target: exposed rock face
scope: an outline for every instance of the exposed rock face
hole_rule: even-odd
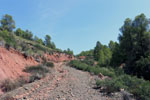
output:
[[[81,60],[83,60],[87,57],[83,56],[79,56],[80,61]]]
[[[98,77],[103,80],[105,79],[105,76],[101,73],[100,74],[99,72]]]
[[[55,53],[51,54],[44,54],[44,57],[49,61],[60,62],[73,60],[74,58],[74,56],[65,54],[66,53]]]
[[[43,61],[38,61],[34,58],[32,57],[28,57],[21,53],[11,48],[8,50],[5,48],[0,46],[0,81],[7,79],[15,79],[19,77],[20,76],[27,76],[28,74],[22,71],[26,66],[30,66],[37,65]],[[63,53],[56,53],[52,54],[46,54],[42,55],[49,61],[58,62],[66,61],[69,61],[74,59],[74,57]],[[42,60],[40,57],[39,60]]]
[[[1,81],[5,79],[15,79],[19,77],[20,76],[24,76],[28,75],[28,74],[22,71],[26,66],[30,66],[39,64],[33,59],[35,58],[31,57],[24,57],[24,55],[13,49],[8,50],[2,47],[0,47],[0,81]]]

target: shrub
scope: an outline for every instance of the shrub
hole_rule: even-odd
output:
[[[94,64],[94,60],[89,58],[87,58],[82,61],[81,62],[85,63],[90,66],[93,66]]]
[[[8,80],[4,80],[1,84],[1,86],[0,86],[3,92],[7,92],[12,90],[16,88],[16,86],[12,80],[6,79]]]
[[[14,35],[10,32],[9,32],[6,30],[2,31],[0,31],[0,37],[2,37],[4,41],[5,41],[7,46],[10,47],[15,47],[16,45],[16,41]]]
[[[44,74],[48,72],[48,69],[47,69],[41,65],[37,65],[39,66],[33,66],[27,67],[23,70],[26,72],[34,74],[39,73],[40,74]]]
[[[1,88],[3,92],[8,92],[13,90],[17,88],[22,86],[28,82],[23,78],[20,78],[15,81],[13,81],[9,79],[4,80],[1,84],[0,87]]]
[[[29,79],[29,83],[31,83],[35,81],[35,80],[39,80],[44,77],[42,74],[37,74],[39,73],[31,75]]]
[[[36,66],[26,67],[27,68],[23,70],[26,72],[31,73],[31,75],[29,79],[29,83],[36,81],[34,80],[39,80],[47,75],[45,74],[49,72],[49,70],[47,68],[42,65],[40,65]]]
[[[45,47],[40,44],[35,44],[34,47],[39,50],[41,50],[45,52],[47,51],[46,47]]]
[[[29,49],[25,51],[25,55],[28,56],[32,56],[34,54],[32,50],[30,49]]]
[[[22,51],[22,46],[18,45],[16,46],[16,50],[21,51]]]
[[[2,98],[0,99],[3,100],[15,100],[15,98],[10,95],[12,94],[7,94]]]
[[[124,75],[126,74],[122,75],[118,77],[116,77],[111,80],[105,80],[103,81],[99,80],[98,79],[96,83],[97,87],[104,87],[104,91],[108,93],[119,91],[121,90],[119,89],[124,89],[128,91],[133,94],[134,94],[135,97],[140,100],[149,100],[150,98],[150,82],[148,81],[142,80],[144,79],[139,79],[136,77],[132,77],[128,75]]]
[[[72,67],[76,68],[80,70],[87,71],[91,73],[95,73],[93,74],[98,75],[100,73],[101,73],[106,76],[113,77],[115,77],[115,73],[113,69],[103,67],[95,66],[90,66],[82,62],[75,60],[72,61],[68,64]]]
[[[51,62],[47,62],[44,64],[48,67],[54,67],[54,64]]]

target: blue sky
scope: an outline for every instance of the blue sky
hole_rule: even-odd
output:
[[[136,15],[143,13],[149,18],[150,18],[150,0],[0,0],[0,16],[4,15],[5,14],[11,14],[16,22],[16,27],[18,28],[27,29],[31,30],[34,34],[44,39],[44,35],[48,34],[50,35],[58,48],[65,49],[69,48],[73,50],[76,54],[82,51],[83,50],[87,50],[91,49],[95,46],[97,41],[99,41],[104,44],[108,44],[110,40],[117,41],[118,34],[120,34],[119,29],[123,24],[124,20],[129,17],[133,19]]]

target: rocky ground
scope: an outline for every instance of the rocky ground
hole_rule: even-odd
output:
[[[97,90],[93,88],[95,83],[95,78],[97,78],[96,76],[92,76],[87,72],[83,72],[70,67],[63,63],[57,63],[53,69],[51,69],[51,73],[48,74],[47,77],[38,81],[34,82],[33,83],[24,85],[24,86],[10,92],[3,94],[0,98],[0,100],[122,100],[120,96],[117,96],[109,97],[105,95],[104,95]],[[8,98],[10,99],[7,99]]]

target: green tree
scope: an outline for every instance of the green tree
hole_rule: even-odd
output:
[[[92,57],[93,59],[93,54],[94,50],[92,48],[91,50],[85,51],[83,51],[79,54],[76,56],[81,56]]]
[[[50,48],[51,48],[51,37],[48,35],[45,36],[45,42],[44,40],[45,46],[46,46]]]
[[[100,57],[99,55],[99,61],[98,62],[100,66],[106,65],[105,64],[105,55],[102,49],[101,51],[100,49],[99,53]]]
[[[98,61],[100,66],[109,66],[112,56],[112,53],[110,49],[105,45],[101,47],[103,48],[101,50],[100,48],[99,55],[99,61]]]
[[[73,51],[68,48],[67,50],[64,50],[64,53],[71,55],[73,55]]]
[[[52,49],[56,49],[56,46],[54,42],[51,42],[51,47]]]
[[[24,30],[22,37],[29,40],[33,40],[33,35],[31,31],[27,30],[25,32]]]
[[[96,47],[94,49],[94,58],[97,62],[98,61],[100,56],[99,53],[100,49],[102,49],[102,45],[99,41],[96,43]]]
[[[109,45],[108,45],[111,51],[113,52],[117,44],[118,43],[111,40],[109,43]]]
[[[1,22],[0,20],[1,24],[1,28],[4,30],[8,30],[6,31],[12,32],[13,30],[14,28],[15,30],[16,25],[15,27],[15,22],[12,17],[13,16],[7,14],[3,16]]]
[[[1,36],[4,41],[5,41],[5,45],[8,49],[10,47],[14,47],[15,49],[16,45],[16,41],[13,33],[12,35],[11,32],[6,31],[8,30],[2,30],[4,31],[0,31],[0,38]]]
[[[21,28],[19,28],[15,31],[15,35],[22,37],[24,33],[23,29],[22,31]]]
[[[93,54],[96,61],[98,61],[100,66],[109,66],[110,62],[111,62],[112,54],[111,50],[108,46],[104,45],[103,45],[98,41],[96,44],[96,46],[94,50],[94,54]]]
[[[45,41],[44,42],[45,46],[50,47],[48,48],[56,49],[56,47],[54,43],[55,42],[51,42],[51,38],[50,35],[46,35],[45,37]]]
[[[150,57],[150,28],[149,30],[150,20],[143,14],[140,15],[136,16],[134,20],[132,21],[131,19],[127,18],[124,23],[124,25],[120,28],[121,34],[119,36],[119,44],[120,50],[118,51],[123,53],[117,58],[122,58],[122,62],[118,62],[121,64],[122,63],[126,63],[125,72],[130,74],[137,75],[139,77],[143,77],[147,79],[150,79],[149,75],[150,73],[150,60],[148,60]]]
[[[112,56],[110,64],[111,66],[116,67],[120,66],[123,62],[124,64],[124,57],[123,59],[124,55],[123,57],[123,52],[121,52],[120,47],[121,46],[117,43],[113,51],[112,52]]]
[[[43,40],[39,38],[36,36],[34,37],[34,41],[42,45],[43,45]]]

